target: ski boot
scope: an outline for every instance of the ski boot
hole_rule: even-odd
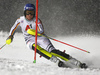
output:
[[[64,63],[61,61],[59,61],[58,66],[60,67],[64,67]]]
[[[53,55],[50,59],[50,61],[58,64],[60,60],[56,57],[54,56]]]
[[[54,56],[53,55],[50,59],[50,61],[55,63],[59,66],[57,67],[68,67],[63,63],[65,62],[63,62],[56,57]]]
[[[84,63],[82,63],[81,62],[80,67],[85,69],[89,67]]]
[[[76,59],[71,57],[69,60],[70,61],[63,62],[67,65],[69,66],[67,67],[74,68],[84,68],[85,69],[89,67],[84,63],[82,63]]]
[[[64,62],[60,61],[59,61],[58,65],[59,67],[68,68],[68,67]]]
[[[85,68],[85,69],[89,67],[84,63],[82,63],[76,59],[71,57],[69,61],[70,61],[71,64],[76,65],[76,67],[81,68]]]

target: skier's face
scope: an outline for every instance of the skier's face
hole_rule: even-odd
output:
[[[28,20],[32,20],[35,15],[35,11],[28,11],[30,10],[26,11],[26,19]]]
[[[27,21],[28,20],[32,20],[33,19],[33,15],[29,15],[31,14],[27,15],[26,16]]]

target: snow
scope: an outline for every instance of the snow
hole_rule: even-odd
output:
[[[67,68],[60,68],[54,63],[47,60],[42,57],[40,58],[38,54],[37,53],[37,58],[36,63],[33,63],[34,57],[34,51],[28,49],[26,46],[22,33],[16,33],[14,38],[13,42],[9,45],[4,46],[0,51],[0,75],[100,75],[100,49],[99,51],[100,47],[100,36],[89,35],[77,36],[73,36],[59,37],[55,37],[55,39],[65,42],[78,47],[86,50],[92,53],[87,53],[76,49],[65,45],[51,40],[54,45],[57,49],[64,50],[66,50],[66,54],[67,53],[76,58],[82,62],[84,62],[91,67],[87,69],[83,69],[73,68],[75,69]],[[8,33],[0,31],[0,47],[5,44],[5,41],[8,36]]]

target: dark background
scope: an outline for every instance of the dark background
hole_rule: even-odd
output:
[[[100,33],[100,0],[39,0],[39,6],[38,17],[41,19],[44,26],[45,33],[48,35],[52,36],[56,36],[61,35],[59,36],[77,35],[81,35],[90,34],[99,35]],[[5,31],[9,32],[12,25],[13,25],[17,18],[18,18],[23,15],[23,9],[25,4],[30,3],[34,3],[36,6],[36,0],[0,0],[0,31]]]

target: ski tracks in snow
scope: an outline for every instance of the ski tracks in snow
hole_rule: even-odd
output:
[[[100,68],[93,68],[83,69],[73,68],[75,69],[67,68],[60,68],[56,66],[51,64],[52,65],[50,65],[43,63],[34,63],[26,61],[20,60],[8,59],[4,58],[0,58],[0,75],[19,75],[17,74],[22,75],[57,75],[55,74],[60,75],[100,75]]]

